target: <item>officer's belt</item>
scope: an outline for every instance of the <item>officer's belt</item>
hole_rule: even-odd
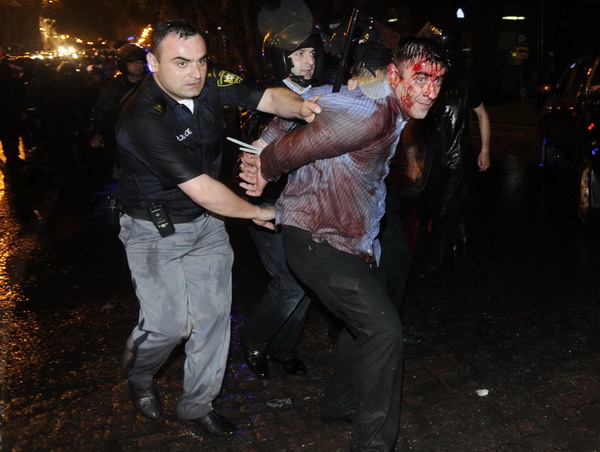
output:
[[[185,215],[183,216],[173,215],[169,213],[169,217],[172,223],[176,224],[187,223],[191,222],[204,215],[206,215],[206,211],[192,215]],[[123,210],[123,214],[124,213],[136,219],[151,221],[149,214],[147,209],[128,208]]]

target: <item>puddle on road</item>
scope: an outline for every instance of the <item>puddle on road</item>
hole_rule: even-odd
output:
[[[29,172],[28,164],[18,168],[7,169],[5,165],[5,159],[2,154],[0,158],[0,226],[2,233],[0,240],[0,289],[2,296],[0,300],[0,387],[4,387],[6,377],[7,351],[18,349],[11,341],[10,331],[20,327],[15,326],[14,309],[17,303],[25,301],[22,288],[20,284],[31,252],[35,249],[38,235],[43,223],[42,211],[52,204],[56,191],[48,188],[42,189],[39,185],[31,184],[34,174]],[[27,163],[28,157],[21,141],[19,157]],[[4,397],[0,401],[0,418],[4,417]]]

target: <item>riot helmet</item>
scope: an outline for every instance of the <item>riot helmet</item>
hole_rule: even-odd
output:
[[[118,68],[122,73],[127,74],[128,72],[127,67],[127,63],[135,61],[141,61],[146,63],[146,58],[147,50],[142,46],[138,44],[134,43],[127,43],[118,48],[117,52],[118,58],[118,63],[117,61]]]
[[[297,23],[289,26],[279,33],[267,33],[264,39],[262,49],[262,54],[269,73],[280,81],[291,76],[292,81],[303,87],[308,86],[321,78],[323,72],[324,60],[324,48],[322,36],[318,28],[307,26],[306,23]],[[292,71],[294,64],[290,56],[293,52],[304,48],[314,48],[315,52],[315,60],[312,78],[309,80],[301,76],[293,74]]]
[[[63,61],[56,67],[56,73],[58,77],[62,79],[69,78],[76,76],[77,72],[77,68],[75,64],[69,61]]]
[[[90,76],[95,75],[103,76],[102,77],[103,79],[106,75],[106,72],[102,66],[100,65],[90,64],[86,67],[86,71]]]

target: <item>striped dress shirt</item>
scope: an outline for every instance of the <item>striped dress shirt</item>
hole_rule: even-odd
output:
[[[290,173],[288,184],[276,204],[276,220],[279,224],[297,227],[310,232],[315,242],[325,241],[335,248],[360,257],[369,262],[379,261],[380,248],[376,238],[379,232],[379,223],[384,213],[386,192],[384,180],[389,170],[389,162],[395,152],[402,129],[407,121],[402,115],[399,102],[389,85],[388,80],[365,85],[350,91],[343,87],[339,93],[332,94],[330,86],[315,88],[304,94],[303,97],[323,96],[317,101],[323,110],[312,123],[286,133],[292,123],[279,119],[274,120],[261,136],[269,144],[261,153],[261,173],[268,180],[276,180],[281,174]]]

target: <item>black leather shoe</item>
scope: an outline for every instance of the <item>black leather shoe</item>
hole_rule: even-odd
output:
[[[433,264],[429,264],[421,268],[419,275],[418,275],[420,279],[429,281],[433,280],[438,276],[440,269],[438,265]]]
[[[453,239],[454,244],[455,244],[463,248],[463,249],[466,248],[467,242],[467,237],[468,239],[466,228],[464,222],[460,221],[457,224],[454,236],[454,241]]]
[[[355,413],[354,411],[347,411],[349,412],[339,413],[341,414],[323,413],[321,415],[321,421],[328,424],[352,423],[352,420]]]
[[[245,349],[245,355],[251,369],[256,373],[259,378],[264,379],[269,379],[269,368],[268,361],[266,353],[261,352],[256,350]]]
[[[294,375],[302,375],[307,374],[307,368],[301,360],[297,358],[293,358],[286,360],[278,360],[272,358],[272,362],[273,361],[281,365],[284,371],[289,374]]]
[[[408,332],[403,332],[403,338],[402,336],[403,344],[406,346],[415,346],[423,342],[424,338],[415,334]]]
[[[224,417],[215,411],[213,410],[205,415],[189,420],[183,420],[182,423],[187,426],[194,427],[201,427],[208,435],[215,437],[227,437],[232,435],[238,431],[237,427]]]
[[[143,415],[149,419],[158,421],[162,419],[162,405],[156,389],[154,385],[143,389],[136,388],[133,384],[129,383],[129,391],[131,400],[137,410]]]

